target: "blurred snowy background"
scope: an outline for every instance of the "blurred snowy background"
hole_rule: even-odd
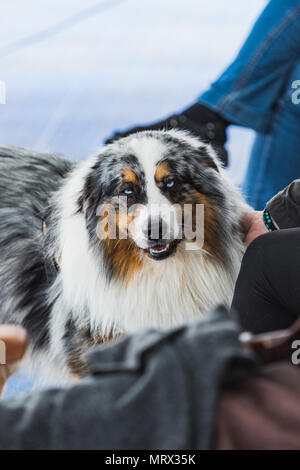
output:
[[[254,0],[247,2],[236,0],[129,0],[84,0],[1,0],[0,5],[0,79],[6,82],[6,105],[0,105],[0,143],[19,145],[37,150],[61,153],[79,161],[97,150],[114,130],[152,121],[178,111],[191,103],[227,65],[233,59],[259,13],[266,4],[266,0]],[[242,180],[246,167],[253,134],[247,129],[231,127],[229,136],[230,172],[238,182]],[[32,385],[23,374],[11,380],[6,391],[6,397],[26,392]]]

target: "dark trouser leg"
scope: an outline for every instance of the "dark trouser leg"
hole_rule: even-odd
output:
[[[232,315],[237,315],[244,330],[258,333],[287,328],[300,316],[300,228],[281,230],[266,234],[255,239],[248,248],[244,257],[236,286],[232,304]]]

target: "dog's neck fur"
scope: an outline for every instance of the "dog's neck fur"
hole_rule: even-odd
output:
[[[200,251],[185,251],[180,244],[175,255],[161,262],[146,259],[142,270],[138,271],[127,285],[115,280],[107,282],[103,270],[103,266],[97,266],[88,244],[84,220],[80,214],[68,222],[70,233],[76,233],[77,248],[70,243],[66,245],[62,254],[61,280],[62,286],[61,299],[67,311],[72,311],[73,318],[79,327],[90,323],[91,330],[95,335],[110,336],[112,332],[116,334],[148,328],[167,328],[195,321],[217,303],[223,303],[229,307],[243,252],[243,246],[239,236],[233,237],[231,249],[230,264],[225,265],[207,253]]]
[[[132,332],[147,328],[167,328],[196,321],[218,302],[229,306],[241,261],[242,247],[236,239],[236,245],[232,252],[231,266],[226,267],[208,254],[200,252],[185,251],[183,247],[179,246],[174,256],[162,262],[147,260],[141,271],[137,272],[128,285],[121,285],[117,282],[113,283],[107,291],[102,284],[101,301],[97,311],[97,304],[92,309],[92,323],[97,329],[98,318],[101,318],[101,328],[108,334],[113,320],[124,332]]]

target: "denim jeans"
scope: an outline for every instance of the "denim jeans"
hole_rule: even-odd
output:
[[[201,103],[218,112],[232,123],[254,129],[257,134],[252,150],[244,183],[242,188],[248,203],[257,209],[262,209],[270,198],[293,180],[300,177],[300,104],[296,104],[292,98],[297,91],[292,86],[293,82],[300,79],[300,0],[271,0],[258,19],[246,41],[235,60],[199,99]]]

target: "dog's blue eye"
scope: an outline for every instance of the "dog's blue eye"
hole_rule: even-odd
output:
[[[168,182],[167,181],[166,186],[168,188],[172,188],[173,187],[175,183],[174,180],[172,180]]]
[[[128,189],[124,189],[123,193],[128,196],[128,195],[132,195],[133,194],[133,190],[131,189],[130,189],[126,188]]]

